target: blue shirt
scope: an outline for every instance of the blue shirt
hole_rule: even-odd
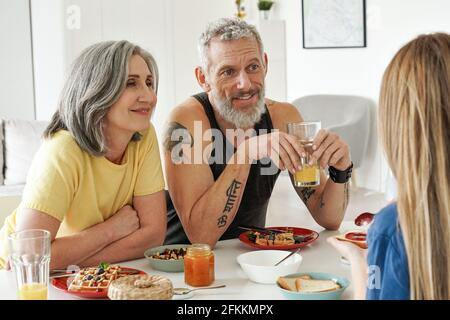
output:
[[[368,246],[368,253],[367,260],[369,268],[368,281],[366,296],[368,300],[403,300],[410,299],[409,276],[407,257],[402,235],[398,221],[397,208],[397,204],[391,204],[384,208],[376,215],[373,223],[369,229],[367,238]]]

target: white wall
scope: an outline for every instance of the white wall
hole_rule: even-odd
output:
[[[0,55],[0,118],[18,118],[28,120],[34,119],[34,107],[32,66],[31,41],[29,10],[29,4],[28,0],[0,0],[0,42],[1,46]]]
[[[405,43],[420,33],[435,31],[441,31],[450,32],[450,1],[446,0],[367,0],[367,48],[355,49],[302,49],[301,0],[282,0],[277,2],[277,15],[286,20],[287,38],[287,94],[289,102],[303,95],[327,93],[332,94],[350,94],[359,95],[370,98],[377,104],[382,75],[388,63],[398,49]],[[357,176],[359,185],[384,192],[387,168],[376,142],[376,127],[373,121],[372,134],[373,138],[363,166],[358,172]]]
[[[33,35],[34,74],[36,118],[38,120],[49,120],[51,116],[57,108],[57,102],[61,88],[63,83],[65,67],[67,62],[65,54],[66,50],[64,39],[65,22],[63,13],[64,9],[63,2],[59,0],[32,0],[31,3],[31,15]]]

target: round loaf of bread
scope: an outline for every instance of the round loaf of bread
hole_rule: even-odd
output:
[[[111,282],[108,289],[108,297],[112,300],[170,300],[173,295],[173,287],[172,283],[169,279],[155,275],[132,275],[121,277]]]

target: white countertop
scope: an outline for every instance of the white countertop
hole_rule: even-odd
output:
[[[215,281],[213,285],[226,284],[225,288],[210,290],[198,290],[191,299],[232,300],[267,300],[284,299],[277,285],[267,285],[255,283],[249,280],[235,259],[239,254],[255,250],[236,239],[219,242],[214,250],[215,258]],[[325,231],[320,227],[312,228],[321,233],[319,238],[310,245],[302,249],[300,254],[304,257],[298,272],[325,272],[344,277],[351,280],[349,266],[341,263],[339,253],[326,242],[326,238],[340,233],[351,228],[351,222],[345,222],[339,232]],[[169,273],[153,270],[145,258],[120,263],[121,266],[139,269],[151,274],[161,275],[170,279],[175,287],[186,287],[184,280],[184,273]],[[16,299],[16,286],[13,272],[0,270],[0,299],[5,300]],[[49,299],[61,300],[76,299],[80,298],[61,291],[49,285]],[[351,299],[353,295],[353,288],[351,283],[343,294],[342,299]]]

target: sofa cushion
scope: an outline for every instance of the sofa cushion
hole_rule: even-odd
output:
[[[4,170],[3,172],[4,167],[4,163],[3,158],[4,160],[3,149],[3,142],[4,144],[3,137],[3,120],[0,119],[0,185],[3,185],[4,179]]]
[[[4,185],[16,185],[25,183],[28,170],[35,154],[42,142],[42,134],[49,122],[39,121],[13,120],[4,120],[4,149],[5,159],[4,157],[5,166]]]
[[[25,186],[24,184],[20,184],[20,185],[0,186],[0,199],[1,199],[4,197],[12,197],[21,196],[23,192]],[[2,208],[1,208],[2,210],[4,209]],[[0,201],[1,204],[1,200]]]

